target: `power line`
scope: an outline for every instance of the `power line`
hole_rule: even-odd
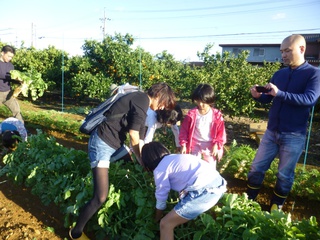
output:
[[[220,37],[237,36],[256,35],[270,34],[279,33],[298,32],[313,31],[320,30],[320,28],[317,28],[313,29],[309,29],[291,30],[280,31],[264,32],[246,33],[241,33],[223,34],[204,35],[194,36],[186,36],[160,37],[143,37],[139,38],[139,37],[136,39],[147,40],[151,40],[170,39],[176,39],[195,38],[199,38],[216,37]]]
[[[293,4],[291,0],[283,0],[281,1],[277,1],[277,3],[284,3],[285,5],[278,7],[261,8],[254,10],[238,10],[238,11],[214,13],[198,15],[173,16],[169,16],[144,18],[137,18],[133,17],[125,18],[120,18],[114,17],[113,20],[120,21],[137,21],[141,20],[146,21],[146,20],[150,21],[162,19],[166,20],[177,19],[182,19],[187,18],[192,20],[192,18],[201,18],[221,16],[228,15],[242,14],[246,14],[252,12],[256,13],[266,11],[268,11],[281,8],[282,9],[294,8],[309,5],[315,3],[319,4],[319,0],[313,0],[308,2]],[[244,7],[248,5],[253,6],[261,5],[263,4],[270,3],[270,1],[261,1],[259,2],[240,4],[218,6],[205,8],[184,9],[166,10],[141,10],[137,11],[131,10],[133,11],[117,10],[108,10],[109,13],[111,11],[116,12],[143,13],[162,12],[160,11],[166,12],[185,11],[210,10],[214,9],[235,8]],[[106,33],[106,28],[105,26],[106,20],[112,20],[106,16],[104,12],[104,17],[99,19],[103,23],[101,27],[104,37]],[[71,24],[70,21],[68,24],[64,24],[64,27]],[[50,29],[46,25],[46,30]],[[78,23],[78,20],[74,20],[74,21]],[[81,18],[82,21],[86,18]],[[290,4],[286,4],[287,1]],[[40,29],[42,28],[37,28]]]
[[[0,31],[4,31],[11,30],[14,28],[8,28],[4,29],[0,29]]]
[[[15,33],[12,32],[8,32],[10,33],[3,33],[0,35],[11,35]]]
[[[223,37],[244,36],[248,36],[263,37],[263,35],[268,34],[268,35],[273,34],[278,34],[292,32],[300,33],[298,32],[316,31],[320,30],[320,28],[315,28],[311,29],[301,29],[295,30],[275,31],[262,32],[240,33],[234,33],[205,35],[187,36],[174,36],[154,37],[136,37],[136,40],[159,40],[164,39],[162,40],[169,39],[192,39],[198,38],[219,37]],[[64,37],[65,40],[94,40],[96,39],[91,39],[87,37],[73,38],[75,37],[67,38],[69,37]],[[61,39],[61,37],[49,36],[44,37],[47,39]],[[255,35],[259,35],[260,36],[255,36]]]
[[[113,12],[117,12],[136,13],[156,13],[175,12],[195,11],[212,10],[221,9],[233,7],[234,8],[250,6],[254,6],[266,4],[270,4],[270,1],[260,1],[262,2],[247,3],[241,4],[237,4],[218,6],[202,8],[198,8],[180,9],[172,9],[152,10],[122,10],[124,9],[118,10],[114,10],[110,9],[107,11]],[[284,0],[280,1],[277,1],[277,3],[284,2],[291,2],[291,0]]]
[[[253,13],[252,12],[256,13],[261,12],[266,12],[266,11],[279,9],[279,5],[275,7],[265,7],[258,9],[244,10],[232,11],[216,13],[204,14],[198,15],[194,15],[174,16],[165,16],[159,17],[153,18],[155,17],[137,18],[131,18],[133,17],[125,18],[118,18],[117,20],[123,21],[124,20],[131,20],[129,21],[136,20],[152,20],[167,19],[171,19],[188,18],[186,19],[195,18],[213,17],[220,16],[221,16],[233,14]],[[292,4],[281,6],[282,10],[284,8],[288,9],[289,8],[294,8],[309,5],[314,3],[319,4],[319,0],[315,0],[315,1],[300,3],[296,4]],[[207,8],[207,10],[214,9],[218,9],[216,8]],[[151,11],[143,11],[146,13],[153,12]],[[255,4],[251,4],[249,5],[253,5]]]

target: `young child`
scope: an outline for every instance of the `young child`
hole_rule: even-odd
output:
[[[213,207],[223,195],[226,191],[226,182],[216,170],[212,170],[210,164],[200,159],[199,157],[188,154],[170,154],[169,150],[162,144],[158,142],[151,142],[143,146],[141,156],[142,161],[147,171],[153,171],[156,189],[155,195],[156,197],[156,209],[155,220],[160,222],[160,240],[174,240],[174,228],[195,218],[202,213]],[[171,189],[179,193],[180,200],[168,214],[163,217],[163,211],[166,207],[166,202]]]
[[[6,130],[2,135],[2,145],[7,149],[2,153],[5,153],[7,151],[12,152],[10,151],[14,151],[17,147],[18,143],[21,142],[21,136],[19,132],[15,130],[14,131],[8,130]]]
[[[5,152],[7,150],[11,151],[15,149],[18,143],[19,142],[28,140],[27,139],[27,131],[25,127],[23,121],[22,123],[19,119],[12,117],[10,117],[6,119],[0,124],[0,132],[2,139],[2,146],[6,148]]]
[[[173,133],[175,140],[176,147],[180,152],[179,135],[179,128],[176,123],[182,120],[182,111],[180,106],[176,104],[175,109],[171,110],[165,110],[167,109],[153,111],[150,107],[147,113],[146,126],[147,129],[146,134],[144,140],[144,144],[148,143],[152,141],[156,130],[160,128],[169,124]]]
[[[197,106],[189,111],[181,124],[179,137],[181,148],[181,154],[191,154],[202,157],[206,161],[212,164],[213,168],[216,169],[216,161],[220,161],[223,155],[223,147],[226,142],[226,135],[224,122],[222,114],[219,110],[212,107],[215,99],[214,89],[208,84],[200,84],[194,91],[191,97],[193,101]]]

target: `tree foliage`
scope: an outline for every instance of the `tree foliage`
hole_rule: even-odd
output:
[[[62,62],[63,58],[68,61],[67,53],[57,49],[50,45],[47,49],[42,50],[38,50],[33,47],[29,48],[24,47],[17,49],[16,54],[13,59],[13,63],[16,69],[23,72],[29,72],[40,73],[43,79],[51,90],[56,88],[61,89],[62,67]]]
[[[140,47],[133,48],[134,38],[130,34],[122,35],[117,33],[113,36],[108,35],[101,41],[87,39],[82,47],[84,52],[83,56],[68,57],[66,53],[53,47],[42,50],[22,47],[18,50],[13,62],[17,70],[26,71],[35,71],[41,74],[45,82],[49,85],[50,90],[62,91],[62,84],[67,95],[79,100],[90,98],[104,100],[109,94],[110,84],[123,84],[127,82],[134,85],[139,85],[146,90],[153,84],[159,82],[167,82],[173,89],[180,101],[190,101],[191,92],[201,83],[210,83],[214,88],[217,96],[215,106],[230,116],[252,116],[255,108],[261,105],[253,100],[249,91],[250,87],[255,84],[266,84],[274,72],[280,68],[279,63],[265,63],[262,67],[249,64],[247,60],[249,52],[245,51],[236,56],[228,52],[209,54],[213,44],[208,44],[202,52],[198,52],[199,59],[203,61],[203,66],[195,66],[190,63],[176,61],[172,54],[164,51],[153,56]]]
[[[212,46],[208,45],[205,49],[204,52],[198,55],[203,59],[205,65],[204,67],[207,73],[207,77],[206,81],[211,84],[215,89],[217,98],[216,107],[233,116],[250,116],[258,103],[253,100],[249,91],[250,87],[256,84],[261,85],[265,85],[272,76],[273,73],[280,68],[279,63],[272,64],[266,63],[261,67],[249,64],[246,59],[249,55],[249,51],[243,51],[237,56],[232,55],[229,51],[222,54],[218,53],[215,55],[210,55],[209,51]]]

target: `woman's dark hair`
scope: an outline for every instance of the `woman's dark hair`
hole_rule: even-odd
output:
[[[158,165],[164,156],[168,155],[171,153],[170,152],[162,143],[158,142],[151,142],[146,144],[145,144],[142,149],[141,156],[142,161],[145,167],[148,171],[153,171]]]
[[[192,101],[192,102],[199,101],[210,105],[214,103],[215,99],[215,97],[214,90],[212,86],[208,84],[200,84],[193,92],[191,97]]]
[[[154,84],[148,89],[147,94],[152,98],[158,98],[158,103],[159,105],[163,105],[165,109],[174,109],[176,101],[175,95],[173,91],[170,86],[169,86],[165,83],[157,83],[155,84]]]
[[[174,110],[165,110],[167,109],[161,110],[157,110],[155,111],[157,115],[156,114],[157,120],[158,122],[162,124],[170,124],[175,125],[177,122],[182,120],[182,110],[180,106],[178,105],[176,105]]]
[[[2,135],[2,145],[7,148],[9,149],[13,149],[17,146],[18,142],[21,142],[21,136],[18,131],[14,130],[15,131],[6,130]]]

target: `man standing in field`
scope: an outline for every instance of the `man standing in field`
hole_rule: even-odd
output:
[[[299,35],[292,35],[285,38],[280,46],[283,62],[287,67],[279,70],[273,76],[271,80],[265,87],[268,91],[267,93],[258,92],[255,85],[250,90],[253,98],[262,103],[272,103],[269,113],[269,117],[267,129],[260,143],[259,147],[248,174],[248,180],[247,191],[249,199],[256,199],[262,184],[266,172],[277,155],[279,156],[277,179],[270,205],[270,211],[277,209],[281,209],[293,185],[295,168],[304,148],[308,121],[311,107],[315,105],[320,94],[320,69],[312,66],[305,61],[306,42],[303,36]]]
[[[12,113],[13,117],[17,118],[18,119],[23,123],[25,122],[24,121],[22,117],[19,104],[15,97],[13,96],[13,92],[11,88],[10,81],[12,81],[10,73],[11,70],[14,70],[14,67],[11,61],[15,53],[15,49],[12,47],[8,45],[7,45],[2,48],[1,52],[0,61],[0,103],[1,103],[8,107]]]

